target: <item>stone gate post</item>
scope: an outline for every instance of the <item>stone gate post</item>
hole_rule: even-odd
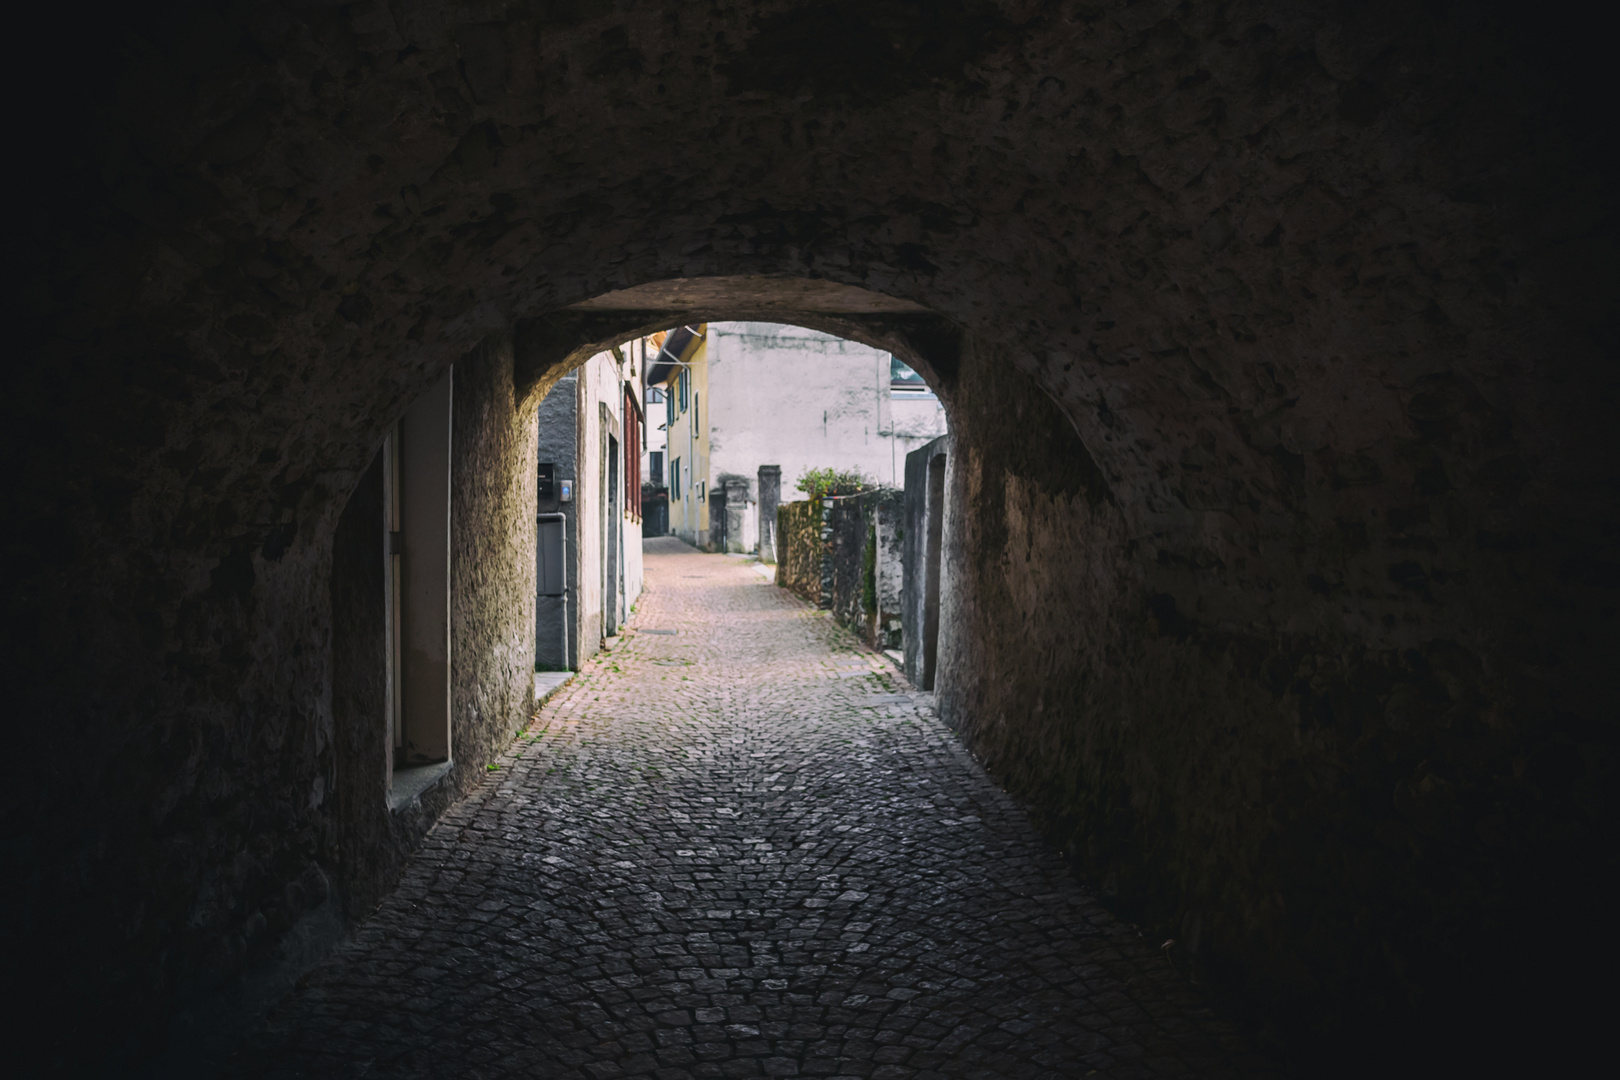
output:
[[[776,538],[777,510],[780,501],[781,467],[777,465],[764,465],[758,469],[758,556],[763,563],[775,563],[777,559],[777,542]]]

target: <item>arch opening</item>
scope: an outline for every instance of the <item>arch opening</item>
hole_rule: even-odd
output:
[[[854,529],[853,561],[867,560],[859,595],[850,596],[851,572],[826,578],[838,584],[824,597],[818,582],[792,578],[790,586],[821,606],[833,606],[858,635],[902,655],[905,617],[902,502],[908,452],[946,434],[945,406],[925,377],[890,350],[915,355],[901,329],[853,322],[876,312],[923,316],[917,306],[822,282],[741,280],[674,283],[677,298],[705,305],[649,314],[649,295],[618,295],[586,306],[593,314],[612,313],[620,325],[597,324],[603,338],[579,348],[556,347],[557,365],[537,382],[542,443],[541,472],[559,477],[592,476],[591,436],[581,429],[581,448],[548,437],[548,422],[573,430],[574,418],[606,408],[629,440],[646,441],[638,467],[647,481],[626,516],[630,539],[671,534],[701,549],[753,555],[775,564],[778,546],[777,507],[807,497],[797,490],[809,472],[844,475],[842,483],[870,491],[862,506],[887,490],[881,511]],[[599,606],[592,589],[595,540],[584,535],[567,506],[551,498],[540,510],[564,515],[578,580],[561,601],[541,600],[545,666],[575,666],[595,650],[596,634],[572,627]],[[637,543],[625,545],[625,569],[613,588],[603,591],[618,618],[626,618],[641,584]],[[739,309],[772,315],[771,321],[719,321],[706,316]],[[882,349],[804,325],[839,328],[840,321]],[[677,317],[687,320],[665,333],[632,333]],[[581,478],[577,498],[587,498],[592,483]],[[612,405],[622,397],[629,405],[616,413]],[[626,473],[637,468],[626,454]]]
[[[962,331],[949,320],[918,303],[857,286],[817,278],[774,275],[725,275],[699,278],[674,278],[613,290],[536,318],[519,320],[514,328],[519,394],[550,388],[548,382],[594,355],[652,333],[691,323],[755,321],[799,326],[895,353],[917,372],[943,400],[949,401],[948,379],[958,361]]]

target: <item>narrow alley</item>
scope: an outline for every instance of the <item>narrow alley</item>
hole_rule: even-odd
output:
[[[30,5],[17,57],[6,394],[0,396],[8,774],[0,794],[0,992],[7,1002],[6,1075],[53,1080],[243,1076],[1113,1076],[1139,1074],[1422,1077],[1581,1074],[1607,1053],[1613,1013],[1592,977],[1620,961],[1609,880],[1620,876],[1620,451],[1620,275],[1609,39],[1596,4],[1056,3],[218,0],[207,3]]]
[[[341,1076],[709,1077],[806,1076],[915,1077],[1250,1076],[1269,1072],[1146,942],[1080,889],[1020,811],[883,659],[738,558],[700,553],[669,538],[647,541],[647,590],[618,645],[591,660],[492,769],[487,783],[440,821],[383,907],[273,1012],[269,1027],[239,1050],[230,1073],[248,1077]]]

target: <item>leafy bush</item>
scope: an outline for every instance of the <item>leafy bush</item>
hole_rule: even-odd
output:
[[[859,494],[876,486],[875,482],[855,470],[836,471],[830,468],[808,470],[797,480],[797,488],[812,499]]]

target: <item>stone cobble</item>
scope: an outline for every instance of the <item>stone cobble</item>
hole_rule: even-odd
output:
[[[231,1061],[230,1076],[555,1077],[571,1080],[808,1077],[932,1080],[939,1077],[1254,1076],[1272,1072],[1134,930],[1103,911],[933,713],[880,656],[733,557],[705,555],[668,540],[648,542],[647,589],[625,635],[545,705],[479,791],[454,808],[432,832],[394,893],[345,946],[307,976]]]

